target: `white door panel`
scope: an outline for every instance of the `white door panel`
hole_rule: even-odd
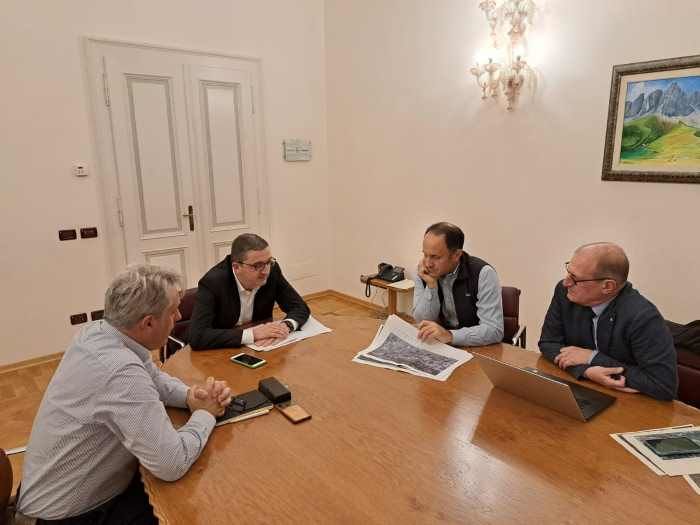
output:
[[[113,272],[119,271],[126,264],[145,262],[172,267],[184,274],[188,286],[194,286],[204,272],[228,253],[232,239],[242,232],[254,232],[267,236],[267,223],[261,206],[264,184],[262,168],[261,127],[254,103],[259,84],[256,60],[89,39],[87,45],[101,170],[105,176],[102,185],[108,208],[107,222]]]
[[[109,82],[117,175],[122,195],[127,264],[146,262],[171,266],[182,272],[189,286],[196,282],[202,271],[201,247],[195,231],[191,231],[187,211],[194,201],[188,138],[183,73],[183,66],[176,61],[163,60],[156,54],[129,48],[115,50],[105,58],[106,75]],[[162,256],[177,248],[178,255]]]
[[[251,73],[245,70],[203,66],[189,66],[190,100],[197,100],[192,116],[193,132],[197,160],[198,184],[209,213],[201,216],[207,264],[213,264],[222,254],[222,245],[229,244],[240,233],[260,231],[258,172],[253,114]]]

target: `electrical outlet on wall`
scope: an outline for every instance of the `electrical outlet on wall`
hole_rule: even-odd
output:
[[[74,314],[70,316],[70,321],[71,325],[86,323],[88,319],[87,313],[77,313],[79,314]]]

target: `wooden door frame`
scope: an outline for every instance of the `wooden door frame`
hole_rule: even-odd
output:
[[[133,47],[144,50],[152,50],[205,59],[214,62],[219,59],[244,61],[251,69],[251,83],[256,115],[253,119],[256,163],[259,168],[258,176],[258,221],[260,234],[270,241],[269,194],[265,149],[264,114],[262,99],[262,60],[257,57],[212,51],[197,50],[144,42],[137,42],[94,36],[84,36],[83,41],[84,63],[92,130],[94,158],[97,169],[93,170],[99,190],[105,235],[105,248],[108,264],[109,276],[114,275],[124,268],[127,260],[126,240],[124,232],[119,177],[115,155],[113,132],[104,64],[100,51],[102,46]],[[193,151],[192,136],[189,141],[192,182],[195,195],[199,196],[196,156]],[[192,109],[187,98],[188,112]],[[183,57],[183,64],[189,63]],[[190,130],[189,116],[187,126]]]

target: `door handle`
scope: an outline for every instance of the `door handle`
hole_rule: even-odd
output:
[[[188,209],[188,213],[185,213],[181,215],[184,217],[188,217],[189,221],[189,229],[190,231],[194,231],[194,217],[193,206],[189,204]]]

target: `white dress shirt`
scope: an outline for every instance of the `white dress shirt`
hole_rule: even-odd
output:
[[[259,288],[256,288],[252,290],[246,290],[239,281],[235,271],[235,269],[233,272],[240,301],[240,311],[238,319],[234,321],[236,326],[238,326],[250,322],[253,316],[253,309],[255,297]],[[243,330],[241,341],[241,343],[245,345],[254,343],[253,328],[248,328]]]

